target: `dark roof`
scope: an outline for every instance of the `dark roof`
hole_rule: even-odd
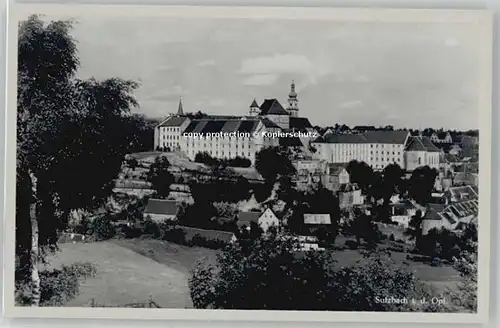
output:
[[[159,127],[177,127],[183,124],[188,118],[183,116],[171,116],[161,123],[160,122]]]
[[[362,134],[328,134],[315,140],[315,142],[330,143],[369,143],[369,142],[366,137]]]
[[[205,124],[203,128],[200,132],[203,134],[214,133],[220,132],[226,123],[228,121],[218,120],[210,120]]]
[[[187,127],[184,132],[188,133],[192,132],[204,134],[212,133],[225,132],[231,132],[250,133],[254,131],[257,127],[260,121],[256,119],[204,119],[199,120],[193,120]]]
[[[193,132],[193,131],[199,122],[201,120],[192,120],[188,125],[184,131],[186,133],[188,133]]]
[[[182,99],[179,100],[178,110],[177,114],[180,115],[184,115],[183,107],[182,103]]]
[[[411,136],[409,140],[405,149],[407,151],[420,151],[435,152],[439,152],[440,150],[432,143],[428,137],[423,136],[419,137],[420,136]]]
[[[262,118],[261,120],[265,127],[272,128],[278,128],[280,127],[273,122],[267,118]]]
[[[438,132],[437,135],[439,139],[445,139],[448,133],[449,132],[440,131],[442,132]]]
[[[260,107],[261,111],[260,115],[289,115],[289,114],[283,107],[279,102],[277,99],[266,99],[264,101]]]
[[[365,137],[369,140],[370,143],[395,144],[404,144],[409,134],[409,131],[368,131],[364,133]]]
[[[189,227],[181,226],[177,227],[183,231],[184,231],[186,240],[190,240],[197,235],[204,238],[208,240],[216,240],[228,243],[235,237],[234,233],[225,231],[213,230],[208,230]]]
[[[307,118],[297,117],[290,117],[289,121],[289,125],[290,129],[292,129],[300,131],[304,131],[309,128],[312,128],[312,126],[308,119]]]
[[[314,142],[321,143],[369,143],[392,144],[404,144],[409,133],[408,131],[384,131],[368,131],[363,133],[357,134],[327,134],[321,137],[317,138]]]
[[[368,131],[375,131],[376,129],[376,127],[374,126],[356,126],[351,130],[363,131],[361,132]]]
[[[428,137],[422,137],[421,139],[428,152],[440,152],[439,148],[436,147]]]
[[[279,138],[279,145],[285,147],[299,147],[304,146],[302,142],[299,137],[281,137],[283,138]]]
[[[255,99],[254,99],[251,104],[250,106],[251,108],[254,107],[259,107]]]
[[[176,215],[178,211],[178,203],[175,201],[171,200],[153,199],[149,199],[146,207],[144,213],[149,214],[157,214],[172,215]]]
[[[262,214],[263,213],[258,212],[254,212],[248,211],[250,212],[239,212],[237,216],[237,222],[238,226],[247,225],[245,226],[250,226],[250,223],[253,222],[258,223],[258,220]]]

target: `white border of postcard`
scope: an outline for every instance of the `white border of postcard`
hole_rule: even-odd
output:
[[[4,315],[12,317],[64,318],[160,319],[183,320],[261,321],[302,322],[419,322],[454,323],[485,323],[488,319],[489,311],[491,180],[491,118],[493,17],[491,12],[484,10],[466,10],[382,9],[263,7],[161,6],[76,5],[34,4],[10,4],[7,42],[8,46],[6,136],[6,161],[4,259]],[[14,300],[15,230],[16,127],[17,33],[18,21],[32,13],[66,15],[70,16],[82,14],[103,15],[114,17],[160,16],[164,17],[207,18],[249,18],[295,20],[326,20],[350,22],[435,22],[476,23],[480,25],[482,33],[477,37],[481,39],[481,82],[478,106],[480,126],[480,182],[479,237],[478,312],[473,314],[451,313],[341,312],[311,311],[221,310],[170,309],[91,308],[59,307],[16,307]]]

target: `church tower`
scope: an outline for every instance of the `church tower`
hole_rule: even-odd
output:
[[[180,98],[178,107],[177,116],[183,116],[184,114],[182,100],[182,98]]]
[[[252,116],[258,116],[260,112],[260,108],[255,99],[254,99],[250,106],[249,115]]]
[[[297,94],[295,90],[295,84],[293,80],[292,81],[291,86],[291,90],[289,94],[287,111],[288,111],[291,117],[297,117],[298,115],[299,108],[298,107],[298,99]]]

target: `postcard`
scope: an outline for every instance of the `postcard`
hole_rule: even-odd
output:
[[[181,6],[15,5],[10,8],[9,29],[4,295],[5,314],[11,317],[342,322],[487,322],[489,308],[491,144],[492,13],[481,10],[436,10],[325,8]]]

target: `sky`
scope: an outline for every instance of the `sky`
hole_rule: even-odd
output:
[[[285,107],[291,81],[295,81],[299,99],[299,116],[308,117],[313,125],[392,125],[396,127],[461,129],[478,128],[479,62],[477,30],[467,24],[445,23],[391,23],[306,21],[290,20],[151,18],[72,16],[77,21],[72,32],[77,41],[81,64],[78,76],[101,79],[116,77],[138,81],[141,85],[135,94],[140,106],[136,111],[157,119],[176,112],[181,96],[185,112],[203,111],[210,114],[245,115],[254,97],[260,103],[267,98],[277,98]],[[70,17],[47,17],[47,19]]]

